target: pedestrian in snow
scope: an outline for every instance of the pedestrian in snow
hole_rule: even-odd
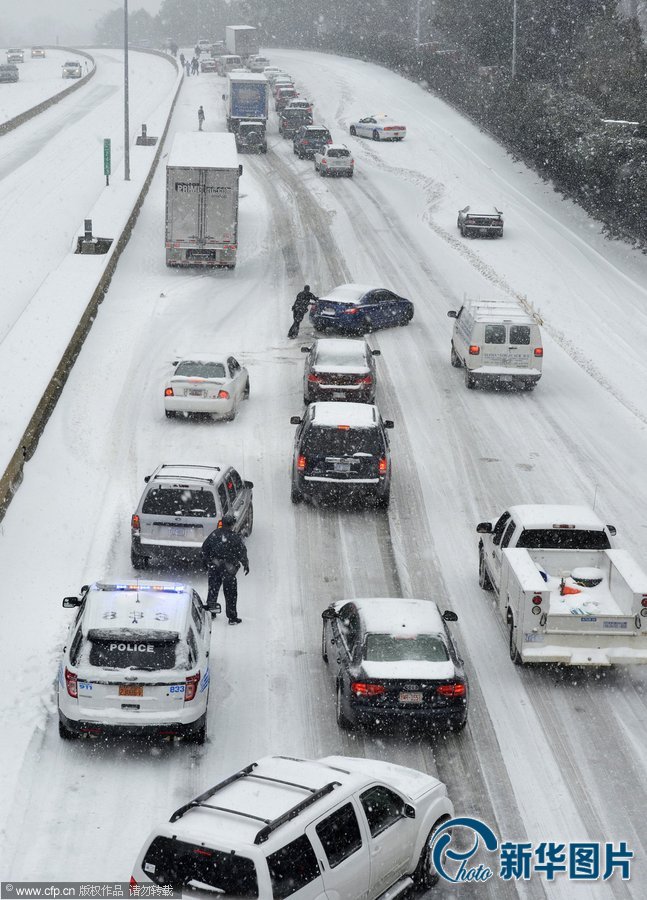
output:
[[[191,62],[191,64],[192,74],[197,75],[199,72],[199,65],[197,57],[194,56]]]
[[[181,66],[184,68],[185,66],[185,57],[183,53],[180,53],[180,58],[179,56]]]
[[[194,49],[194,53],[196,57],[199,57],[201,52],[201,50],[199,46],[197,44]]]
[[[205,120],[205,115],[204,110],[202,105],[199,107],[198,114],[199,130],[202,131],[203,129],[203,124]]]
[[[190,76],[191,74],[191,65],[189,61],[187,59],[185,66],[187,76]]]
[[[310,290],[310,286],[306,284],[303,290],[298,293],[292,306],[293,318],[293,322],[288,333],[288,338],[294,338],[298,336],[300,325],[310,305],[318,299]]]
[[[247,553],[242,537],[232,530],[235,520],[233,515],[227,514],[222,517],[222,526],[211,532],[202,545],[202,558],[208,570],[208,586],[207,607],[215,614],[217,607],[218,595],[222,584],[226,605],[226,614],[230,625],[238,624],[242,622],[237,613],[237,570],[242,565],[246,576],[250,572]]]

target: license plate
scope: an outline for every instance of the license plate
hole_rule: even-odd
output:
[[[184,537],[186,534],[186,527],[182,526],[180,527],[170,527],[170,535],[173,536]]]
[[[346,473],[350,472],[350,462],[334,462],[334,472]]]
[[[500,376],[500,381],[507,382],[511,382],[512,380],[512,376],[510,375],[504,375]]]
[[[346,395],[345,392],[333,392],[332,395],[333,399],[345,399]]]
[[[204,390],[198,389],[189,389],[188,392],[189,396],[199,397],[203,397],[205,393]]]
[[[422,692],[400,692],[399,697],[399,701],[402,703],[417,704],[421,704],[423,700],[423,696]]]
[[[322,315],[333,315],[336,313],[335,312],[334,308],[324,308],[322,311]]]
[[[134,684],[120,684],[119,687],[119,696],[143,696],[143,686]]]

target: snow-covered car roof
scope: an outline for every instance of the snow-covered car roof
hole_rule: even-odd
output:
[[[206,481],[215,481],[219,473],[224,467],[219,466],[193,465],[189,465],[163,464],[155,474],[155,481],[164,481],[173,483],[191,480]]]
[[[326,150],[327,153],[333,150],[343,150],[350,155],[350,150],[345,145],[341,144],[333,144],[335,143],[327,145]]]
[[[332,300],[336,302],[343,302],[354,303],[361,299],[364,295],[370,291],[377,290],[376,286],[372,285],[366,285],[351,283],[340,285],[318,299],[323,300]]]
[[[350,601],[355,604],[359,612],[366,631],[372,633],[405,635],[431,634],[446,635],[442,618],[435,602],[430,599],[381,598],[349,598],[335,602],[334,606],[337,611]]]
[[[472,299],[466,299],[464,306],[469,306],[476,321],[501,323],[507,321],[512,321],[516,324],[536,324],[533,318],[513,300],[502,300],[494,299],[490,300]]]
[[[468,213],[472,216],[495,217],[502,217],[503,213],[494,205],[486,203],[474,205],[468,205],[461,209],[459,212]]]
[[[603,530],[605,526],[601,519],[589,508],[585,506],[573,505],[528,504],[509,507],[509,512],[516,523],[524,528],[550,529],[557,525],[568,525],[578,529],[595,530]]]
[[[86,610],[82,620],[86,634],[91,630],[109,633],[121,632],[125,639],[128,633],[137,633],[153,632],[157,634],[172,633],[178,635],[183,632],[192,595],[192,588],[186,584],[143,580],[124,579],[98,582],[91,586],[86,601]]]
[[[322,401],[312,404],[313,414],[312,423],[317,426],[332,427],[374,427],[379,420],[377,407],[370,404]]]
[[[76,61],[68,61],[64,63],[64,67],[80,67],[80,62]]]
[[[316,357],[315,366],[322,367],[328,364],[350,366],[356,365],[362,369],[366,369],[366,342],[362,339],[325,338],[317,340],[316,347]]]
[[[188,354],[176,355],[173,359],[177,361],[177,365],[184,363],[221,363],[224,365],[231,354],[224,354],[204,353],[199,352],[192,354]]]

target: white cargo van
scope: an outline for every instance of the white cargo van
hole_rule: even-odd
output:
[[[455,319],[451,345],[451,364],[456,368],[464,367],[466,387],[470,389],[482,385],[497,386],[504,383],[516,388],[532,390],[541,377],[543,350],[539,326],[516,302],[507,300],[482,300],[466,299],[460,309],[448,311],[448,316]]]

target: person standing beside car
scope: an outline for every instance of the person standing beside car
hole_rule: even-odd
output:
[[[298,336],[301,323],[308,310],[309,306],[318,299],[310,290],[310,286],[306,284],[303,289],[298,293],[292,306],[293,322],[288,333],[288,338],[294,338]]]
[[[214,530],[205,540],[202,546],[202,558],[208,570],[208,588],[207,605],[213,615],[217,610],[218,595],[222,584],[226,605],[226,614],[230,625],[239,624],[243,621],[237,615],[237,569],[242,565],[246,576],[249,572],[249,564],[246,548],[242,537],[232,530],[236,519],[231,513],[222,516],[221,527]]]

